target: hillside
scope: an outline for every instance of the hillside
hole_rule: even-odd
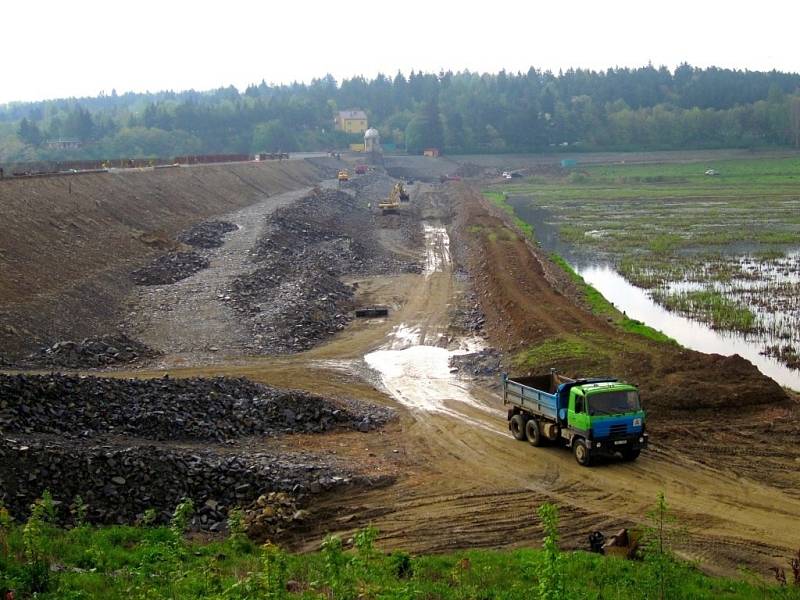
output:
[[[322,177],[321,167],[302,160],[275,163],[249,163],[167,169],[125,171],[39,179],[0,181],[0,217],[4,226],[0,242],[0,346],[8,357],[31,351],[40,344],[104,333],[120,315],[118,302],[134,286],[129,274],[159,252],[179,247],[173,236],[194,223],[287,191],[309,187]]]

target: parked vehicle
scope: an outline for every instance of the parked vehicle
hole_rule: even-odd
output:
[[[640,405],[638,388],[611,378],[571,379],[552,371],[544,375],[510,378],[504,372],[502,376],[503,398],[504,404],[509,406],[508,413],[509,430],[517,440],[527,440],[534,446],[540,446],[548,442],[562,444],[572,449],[577,462],[583,466],[589,466],[595,457],[621,454],[624,460],[634,461],[648,444],[648,436],[645,430],[645,414]]]
[[[362,175],[367,173],[368,169],[367,165],[365,164],[357,164],[355,168],[355,173],[359,175]]]

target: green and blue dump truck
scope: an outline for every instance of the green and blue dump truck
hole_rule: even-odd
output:
[[[544,375],[509,378],[507,374],[502,374],[503,399],[508,408],[509,429],[516,440],[528,440],[534,447],[549,443],[559,443],[571,448],[578,464],[589,467],[595,457],[621,455],[624,460],[634,461],[649,442],[645,427],[645,413],[640,406],[638,387],[610,378],[571,379],[552,371]]]

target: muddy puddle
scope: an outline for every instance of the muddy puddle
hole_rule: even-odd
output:
[[[424,325],[420,323],[402,323],[391,330],[385,343],[378,349],[365,355],[364,362],[374,372],[389,395],[409,410],[433,414],[446,415],[488,430],[504,433],[498,429],[490,426],[479,418],[482,413],[501,417],[503,412],[479,402],[470,392],[468,381],[458,377],[450,365],[450,359],[454,356],[478,352],[483,346],[478,338],[466,338],[448,343],[442,332],[423,330]],[[424,227],[425,251],[424,285],[432,287],[432,276],[451,277],[450,241],[446,229],[439,224],[425,223]]]

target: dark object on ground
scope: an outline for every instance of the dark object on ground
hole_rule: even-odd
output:
[[[355,317],[370,318],[387,316],[389,311],[388,307],[382,307],[376,306],[374,307],[369,307],[357,308],[355,311]]]
[[[605,537],[603,533],[599,531],[595,531],[590,534],[588,539],[591,553],[592,552],[601,554],[605,553],[603,547],[606,541]]]

